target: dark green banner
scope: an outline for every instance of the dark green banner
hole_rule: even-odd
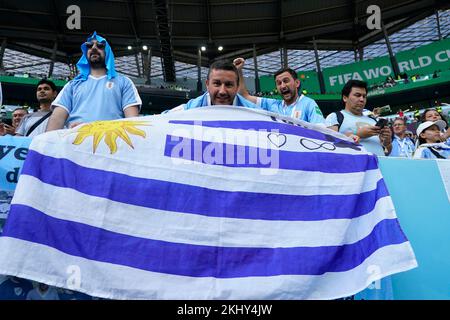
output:
[[[329,94],[340,94],[343,85],[350,79],[354,79],[366,81],[369,85],[374,84],[382,84],[388,76],[394,76],[393,70],[389,56],[384,56],[373,59],[329,68],[322,69],[324,79],[326,92]],[[410,50],[397,53],[396,57],[399,67],[400,72],[405,73],[410,77],[414,75],[419,75],[422,81],[428,77],[430,80],[435,71],[444,73],[450,69],[450,38],[439,41]],[[299,71],[298,76],[302,83],[301,88],[311,94],[320,93],[318,77],[316,71]],[[272,76],[265,76],[260,78],[262,91],[271,91],[275,89],[274,81]]]

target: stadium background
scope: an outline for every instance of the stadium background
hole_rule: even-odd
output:
[[[3,87],[4,116],[10,116],[11,108],[21,105],[36,107],[35,84],[44,76],[53,79],[60,88],[76,74],[75,65],[80,55],[79,47],[89,33],[95,30],[106,37],[113,47],[118,71],[130,77],[135,83],[143,100],[143,114],[158,113],[199,95],[204,86],[208,66],[217,59],[244,56],[247,60],[245,72],[247,86],[254,93],[276,97],[272,74],[283,65],[288,65],[296,70],[302,82],[302,90],[317,101],[325,115],[341,107],[339,86],[330,89],[329,75],[343,75],[360,71],[364,68],[378,68],[395,63],[389,53],[387,40],[398,63],[406,59],[413,72],[406,71],[408,81],[391,73],[396,80],[395,85],[386,86],[387,73],[369,82],[371,87],[368,109],[390,105],[386,114],[409,109],[421,109],[450,102],[450,14],[449,5],[444,1],[336,1],[281,1],[259,0],[240,2],[232,0],[220,1],[211,0],[147,1],[132,0],[78,1],[26,1],[2,1],[0,8],[0,81]],[[412,290],[402,291],[400,298],[448,298],[447,290],[435,291],[419,290],[422,283],[430,283],[429,274],[433,274],[442,283],[449,266],[437,258],[445,256],[446,248],[434,244],[448,242],[442,240],[442,235],[448,236],[447,230],[437,230],[435,224],[427,230],[427,246],[415,248],[419,257],[434,246],[433,263],[433,272],[401,275],[402,279]],[[447,199],[443,187],[434,189],[426,186],[419,190],[408,190],[408,197],[399,192],[405,192],[404,185],[410,186],[409,180],[391,191],[400,193],[395,198],[415,206],[410,199],[425,197],[431,200],[435,207]],[[385,30],[369,30],[366,25],[368,5],[380,5]],[[70,15],[65,9],[74,4],[81,8],[81,30],[69,30],[65,25]],[[398,166],[397,171],[407,171],[411,181],[422,181],[428,170]],[[413,68],[420,65],[419,56],[435,56],[439,51],[442,61],[434,61],[425,67]],[[426,221],[413,221],[424,227],[424,222],[435,221],[429,208],[420,208],[423,212],[427,211]],[[412,226],[405,223],[405,229],[412,240],[416,237]],[[448,225],[448,218],[435,215],[442,228]],[[401,217],[411,213],[409,208],[398,211]],[[420,279],[412,285],[409,277]],[[423,166],[436,164],[421,162]],[[76,299],[90,298],[83,296]]]
[[[106,37],[111,44],[116,57],[116,69],[134,81],[143,99],[143,114],[155,114],[175,106],[199,95],[205,88],[204,84],[209,64],[218,59],[233,59],[239,56],[247,58],[244,73],[247,86],[253,94],[277,97],[272,75],[281,67],[287,65],[296,70],[302,82],[302,90],[317,101],[325,115],[341,108],[340,86],[330,87],[329,74],[342,75],[360,71],[366,66],[390,66],[390,75],[397,80],[394,87],[385,87],[387,72],[368,81],[371,87],[367,109],[389,105],[384,115],[394,114],[399,110],[415,110],[450,102],[450,44],[450,5],[445,1],[422,0],[418,1],[358,1],[329,0],[317,1],[286,1],[255,0],[246,2],[207,0],[155,0],[51,1],[36,2],[30,1],[3,1],[0,10],[0,80],[3,86],[3,116],[8,118],[15,105],[37,107],[34,89],[38,80],[44,77],[52,78],[60,88],[76,74],[76,63],[80,56],[80,46],[87,36],[95,30]],[[367,28],[367,21],[371,16],[366,9],[371,5],[378,5],[381,10],[381,30]],[[436,53],[438,49],[444,51],[440,61],[421,68],[417,55],[430,51]],[[80,10],[80,29],[68,29],[72,12],[68,8],[75,4]],[[395,65],[403,60],[412,62],[407,72],[395,72]]]

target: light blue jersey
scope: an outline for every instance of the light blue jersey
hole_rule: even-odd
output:
[[[440,159],[444,158],[446,159],[450,159],[450,147],[444,143],[427,143],[420,145],[417,149],[413,157],[415,158],[432,159]],[[436,156],[433,152],[433,151],[438,154],[440,155],[440,157]]]
[[[185,104],[180,105],[172,109],[164,111],[164,113],[175,111],[187,110],[200,107],[211,106],[211,100],[210,96],[208,92],[207,92],[202,95],[196,98],[190,100]],[[237,93],[233,101],[233,106],[248,107],[246,108],[260,109],[256,105],[249,101],[245,99]]]
[[[345,110],[340,111],[344,116],[343,121],[339,129],[339,132],[344,134],[349,132],[352,133],[357,129],[369,125],[374,126],[377,121],[365,115],[357,116]],[[376,135],[368,138],[360,138],[360,144],[368,151],[379,156],[384,156],[384,149],[381,144],[380,138]],[[326,117],[325,124],[328,127],[334,126],[339,124],[336,114],[333,112]]]
[[[265,110],[301,120],[311,123],[324,123],[324,118],[322,113],[316,102],[312,99],[301,94],[293,104],[286,106],[285,102],[282,100],[266,98],[262,98],[258,97],[256,105],[261,108]]]
[[[408,137],[401,139],[398,136],[394,135],[394,137],[392,141],[392,148],[391,152],[388,156],[399,157],[403,157],[412,158],[415,151],[415,145],[413,141]]]
[[[444,143],[450,147],[450,136]]]
[[[140,109],[142,102],[136,88],[130,79],[124,76],[118,74],[110,80],[106,75],[98,78],[89,75],[86,80],[78,79],[73,80],[65,85],[52,104],[52,107],[60,107],[66,110],[69,115],[66,123],[82,122],[82,123],[100,120],[112,120],[124,118],[124,110],[129,107],[137,105]]]

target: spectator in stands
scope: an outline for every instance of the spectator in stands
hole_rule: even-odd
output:
[[[46,131],[48,120],[51,114],[51,103],[56,98],[57,92],[56,85],[52,81],[45,79],[39,80],[36,90],[36,97],[39,103],[39,110],[30,114],[25,115],[22,120],[20,124],[16,130],[16,135],[21,136],[26,136],[33,137]]]
[[[241,106],[251,108],[257,108],[255,105],[238,94],[239,84],[240,79],[236,67],[230,62],[224,60],[220,60],[213,63],[210,67],[206,82],[207,92],[200,96],[170,110],[168,110],[169,112],[190,109],[207,106],[216,105],[228,105]]]
[[[388,76],[385,82],[384,86],[387,87],[392,87],[396,85],[396,83],[392,76]]]
[[[412,131],[407,130],[405,131],[405,135],[408,139],[409,137],[414,143],[415,139],[416,141],[415,136]]]
[[[431,121],[443,120],[443,116],[437,110],[433,108],[428,108],[430,109],[425,109],[421,115],[419,120],[420,122]]]
[[[391,132],[388,126],[381,128],[374,125],[378,122],[372,117],[363,115],[363,110],[367,101],[367,83],[359,80],[349,80],[344,86],[342,90],[342,99],[346,109],[329,114],[325,121],[327,127],[351,137],[356,136],[360,138],[360,142],[368,151],[380,156],[389,154],[392,150],[391,137]]]
[[[446,124],[446,125],[443,130],[442,128],[441,136],[441,140],[450,146],[450,129],[448,126],[447,120],[438,110],[431,108],[426,110],[421,114],[420,118],[420,122],[431,121],[443,120]]]
[[[47,131],[63,128],[65,124],[72,127],[80,123],[101,120],[110,120],[119,119],[125,117],[133,117],[138,116],[140,107],[142,103],[136,88],[132,81],[128,78],[122,75],[116,73],[115,69],[113,53],[106,39],[98,35],[95,31],[81,46],[82,55],[77,64],[79,72],[78,76],[73,80],[67,83],[56,98],[52,104],[53,112],[49,120]]]
[[[59,296],[56,288],[55,287],[51,287],[46,284],[42,283],[37,283],[34,289],[30,290],[27,295],[26,300],[59,300]]]
[[[302,94],[299,96],[300,82],[296,72],[289,68],[284,68],[276,72],[274,76],[276,86],[279,93],[281,94],[282,100],[258,97],[250,95],[247,90],[243,76],[243,68],[245,61],[243,58],[236,58],[233,62],[239,72],[240,82],[239,92],[248,100],[265,110],[312,123],[323,124],[324,122],[324,118],[320,109],[314,100]]]
[[[420,124],[417,129],[417,133],[419,141],[419,146],[414,154],[414,158],[441,159],[450,159],[450,146],[446,145],[447,144],[441,142],[441,131],[445,128],[446,124],[443,120],[438,120],[436,121],[426,121]]]
[[[9,135],[15,135],[16,129],[19,125],[23,117],[28,113],[27,109],[23,108],[17,108],[13,111],[12,116],[12,125],[11,125],[4,123],[0,123],[0,136]]]
[[[29,291],[33,289],[32,283],[28,280],[23,279],[13,276],[1,276],[0,283],[0,300],[25,300]]]
[[[392,149],[388,156],[412,158],[415,150],[415,144],[413,140],[406,135],[406,123],[404,118],[397,118],[394,122],[392,128],[393,128]]]
[[[378,118],[381,114],[381,108],[379,107],[375,108],[374,108],[372,112],[373,116],[376,118]]]

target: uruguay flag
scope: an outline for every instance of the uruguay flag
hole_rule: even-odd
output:
[[[305,122],[292,120],[261,111],[232,107],[206,107],[191,110],[123,120],[87,123],[68,130],[60,130],[40,135],[32,141],[12,203],[10,214],[0,241],[0,273],[17,276],[99,297],[117,299],[333,299],[354,294],[381,278],[416,267],[417,263],[410,244],[399,225],[391,199],[377,164],[377,158],[339,134]]]

